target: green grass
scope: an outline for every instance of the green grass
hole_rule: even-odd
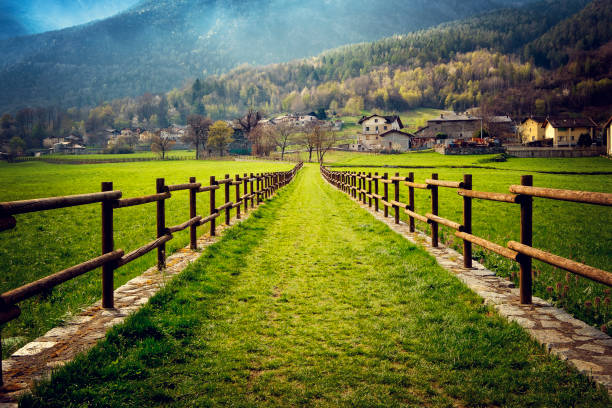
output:
[[[480,167],[492,169],[532,172],[584,173],[601,172],[612,173],[612,160],[604,157],[566,158],[554,158],[550,159],[540,158],[509,158],[504,162],[490,161],[498,155],[442,155],[431,151],[403,153],[390,155],[386,154],[379,154],[331,151],[326,154],[325,159],[326,164],[337,166],[397,166],[417,168],[422,167],[444,168],[463,167]]]
[[[113,181],[115,189],[123,191],[123,198],[154,194],[156,177],[165,177],[167,184],[187,183],[192,175],[207,186],[211,175],[221,178],[227,173],[233,177],[236,173],[289,170],[294,164],[263,162],[179,161],[175,162],[143,162],[118,164],[64,165],[30,162],[14,164],[0,163],[0,201],[7,201],[95,192],[100,191],[101,181]],[[6,291],[100,255],[101,245],[100,204],[18,215],[16,229],[1,233],[0,248],[1,269],[0,292]],[[101,297],[101,280],[99,271],[94,271],[65,283],[48,292],[21,303],[22,315],[2,328],[4,342],[3,353],[5,357],[31,339],[35,338]],[[130,251],[156,238],[156,203],[144,205],[115,210],[115,247]],[[188,191],[172,192],[173,197],[166,204],[166,226],[177,225],[189,219],[189,206]],[[114,283],[118,286],[155,264],[155,253],[151,253],[117,270]],[[167,244],[168,254],[186,245],[189,239],[187,230],[174,234],[175,238]],[[209,193],[200,193],[198,197],[197,208],[200,215],[209,215]],[[215,196],[220,205],[224,193],[219,193]],[[201,227],[199,233],[204,233],[206,227]],[[236,194],[233,187],[230,194]]]
[[[93,159],[118,159],[141,158],[158,158],[157,154],[150,151],[142,151],[144,152],[139,152],[124,154],[77,154],[73,155],[69,154],[54,154],[41,156],[41,158],[48,158],[70,160]],[[166,153],[166,157],[188,157],[195,158],[195,150],[171,150]]]
[[[243,223],[228,231],[221,241],[205,250],[203,257],[156,295],[146,307],[112,332],[88,354],[56,372],[51,382],[44,382],[21,402],[23,407],[264,406],[380,406],[475,407],[492,406],[609,407],[608,395],[530,340],[523,329],[500,318],[459,281],[437,265],[432,257],[390,230],[321,179],[315,166],[307,166],[297,179]]]
[[[380,164],[387,158],[398,160],[406,155],[402,162],[417,166],[432,166],[433,168],[394,169],[378,167],[348,167],[343,170],[396,174],[406,176],[413,171],[417,182],[422,182],[436,172],[442,180],[462,181],[465,173],[473,174],[473,188],[477,190],[509,193],[508,187],[513,184],[520,184],[520,175],[525,174],[534,174],[534,186],[593,191],[612,192],[612,175],[556,174],[552,172],[612,172],[612,161],[604,158],[564,159],[514,159],[501,163],[487,163],[492,169],[449,167],[453,157],[422,153],[396,156],[375,156],[372,161],[374,165]],[[603,226],[612,225],[612,208],[536,198],[534,202],[534,246],[538,248],[612,272],[612,230]],[[604,324],[612,328],[612,307],[610,303],[610,289],[586,279],[568,275],[563,271],[535,260],[534,288],[536,295],[552,301],[577,317],[599,327]],[[473,234],[505,246],[509,240],[520,241],[519,221],[520,213],[518,205],[478,200],[473,200]],[[481,260],[486,266],[503,276],[512,277],[517,282],[518,264],[475,246],[474,257]],[[439,188],[440,216],[462,223],[462,200],[453,189]],[[429,191],[415,190],[417,212],[423,214],[430,212],[431,206]],[[441,226],[442,242],[461,251],[462,243],[451,230]],[[479,156],[462,156],[456,159],[459,166],[466,166],[470,161],[477,162]],[[408,203],[408,187],[403,186],[400,190],[400,201]],[[417,228],[429,233],[429,227],[417,221]],[[363,157],[355,157],[350,163],[361,161]],[[402,218],[405,222],[409,217],[402,212]]]

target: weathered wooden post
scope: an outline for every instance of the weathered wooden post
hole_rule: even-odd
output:
[[[158,200],[157,203],[157,238],[161,237],[166,234],[165,219],[165,200]],[[166,266],[165,256],[166,252],[166,246],[163,242],[157,249],[158,266],[158,270],[163,270]],[[156,181],[156,191],[159,195],[166,191],[165,182],[165,178],[158,178]]]
[[[463,228],[465,233],[472,234],[472,198],[463,195]],[[464,264],[464,268],[472,268],[472,242],[463,239],[463,248]],[[468,190],[472,189],[472,174],[464,174],[463,189]]]
[[[399,203],[400,196],[399,181],[397,178],[399,177],[399,173],[397,171],[395,174],[396,179],[393,180],[394,188],[394,200]],[[400,209],[398,205],[394,204],[393,209],[394,207],[394,220],[395,224],[399,224],[400,220]]]
[[[410,211],[415,212],[415,205],[414,188],[413,186],[409,186],[409,207],[408,207]],[[414,218],[411,214],[409,217],[409,231],[411,232],[415,232],[415,220]],[[408,181],[410,182],[414,182],[414,173],[410,172],[408,177]]]
[[[368,174],[368,195],[369,193],[368,201],[368,205],[371,209],[372,205],[372,196],[371,198],[372,190],[372,181],[371,176],[372,178],[372,174],[370,171]]]
[[[250,186],[250,193],[251,207],[254,208],[255,197],[254,192],[254,173],[250,173],[250,178],[249,182]]]
[[[388,178],[388,173],[385,172],[383,175],[383,192],[384,190],[383,198],[384,202],[389,202],[388,201],[389,199],[388,196],[388,183],[386,182]],[[383,213],[384,211],[384,217],[387,218],[389,214],[388,213],[388,206],[384,203],[383,204],[384,208]]]
[[[235,204],[236,208],[236,218],[239,219],[241,218],[241,211],[240,207],[241,207],[240,186],[240,177],[237,173],[235,176],[236,181],[235,184],[235,192],[236,200]]]
[[[361,195],[362,199],[362,203],[365,205],[367,202],[366,178],[366,174],[367,173],[363,172],[361,177],[362,183],[361,181],[362,186],[361,188],[362,190]]]
[[[438,215],[438,186],[434,185],[429,185],[431,192],[431,209],[433,215]],[[431,229],[431,233],[432,247],[438,247],[438,223],[430,220]],[[438,174],[433,172],[432,177],[433,181],[438,179]]]
[[[189,189],[190,207],[190,220],[197,216],[196,203],[197,187],[193,187]],[[194,224],[190,226],[190,247],[193,251],[197,249],[197,226],[198,225]],[[196,183],[196,177],[190,177],[190,183]]]
[[[211,187],[210,194],[210,215],[217,213],[215,199],[215,193],[216,189],[212,188]],[[210,222],[210,235],[215,237],[216,233],[216,218],[212,218]],[[217,185],[217,183],[215,179],[215,176],[210,176],[210,186],[212,187]]]
[[[532,304],[532,259],[528,256],[523,254],[519,254],[520,276],[520,300],[521,304]],[[521,216],[521,244],[532,247],[532,225],[533,197],[526,195],[520,196]],[[530,175],[521,176],[521,185],[526,186],[533,186],[533,177]]]
[[[378,212],[379,210],[379,201],[378,197],[379,193],[379,187],[378,172],[375,172],[375,177],[374,181],[375,193],[376,197],[374,198],[375,208],[375,212]]]
[[[230,175],[226,173],[225,178],[226,181],[224,187],[226,188],[224,189],[225,195],[225,206],[226,204],[225,213],[225,221],[226,225],[230,226],[230,222],[231,212],[230,207],[228,204],[230,201],[230,192],[231,182]]]
[[[243,193],[245,197],[244,198],[244,210],[245,216],[248,212],[248,174],[244,172],[243,179]]]
[[[256,192],[257,198],[257,204],[259,205],[261,202],[261,187],[260,189],[261,182],[261,178],[260,173],[257,173],[256,184],[257,194]]]
[[[102,243],[102,255],[114,251],[113,201],[111,200],[103,200],[101,204]],[[115,262],[107,262],[102,267],[102,306],[109,309],[114,308],[114,274]],[[101,187],[101,191],[113,191],[113,182],[102,182]]]

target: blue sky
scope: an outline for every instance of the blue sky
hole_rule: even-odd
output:
[[[38,33],[68,27],[111,16],[135,4],[140,0],[0,0],[0,38],[17,35]]]

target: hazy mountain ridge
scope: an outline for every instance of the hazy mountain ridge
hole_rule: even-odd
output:
[[[0,80],[5,90],[0,96],[0,111],[12,110],[25,106],[70,106],[93,105],[109,99],[152,92],[162,92],[181,85],[185,79],[206,74],[222,73],[241,63],[265,64],[309,56],[343,44],[373,40],[398,33],[403,33],[506,5],[519,5],[525,1],[470,0],[465,2],[446,0],[433,5],[426,0],[356,1],[341,0],[337,1],[312,0],[307,2],[290,0],[229,1],[205,0],[165,0],[161,1],[144,1],[116,16],[84,25],[47,33],[0,41],[0,52],[4,57],[0,62]]]

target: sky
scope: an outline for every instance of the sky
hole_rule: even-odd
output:
[[[82,24],[94,20],[108,17],[124,10],[137,3],[140,0],[0,0],[0,38],[4,38],[21,35],[38,33]]]

